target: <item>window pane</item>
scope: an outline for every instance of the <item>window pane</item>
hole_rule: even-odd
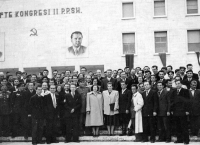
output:
[[[128,34],[123,34],[123,54],[131,54],[135,53],[135,34],[133,33],[126,33]]]
[[[188,32],[188,51],[196,51],[194,52],[198,51],[199,53],[200,49],[200,30],[191,30],[189,31]]]
[[[164,52],[168,52],[168,51],[167,48],[168,50],[167,43],[167,32],[155,32],[155,52],[158,53]]]
[[[154,1],[154,15],[156,16],[160,16],[165,15],[165,1],[163,0],[161,1]]]
[[[123,17],[134,17],[133,12],[133,3],[123,3],[122,5]]]
[[[198,13],[198,1],[196,0],[187,0],[187,14],[191,14]]]

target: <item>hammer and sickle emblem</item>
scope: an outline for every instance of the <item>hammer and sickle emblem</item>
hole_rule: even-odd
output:
[[[33,33],[29,35],[31,36],[39,36],[37,34],[37,30],[34,28],[30,30],[30,31]]]

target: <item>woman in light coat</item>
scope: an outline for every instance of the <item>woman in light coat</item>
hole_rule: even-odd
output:
[[[111,137],[114,133],[114,127],[117,121],[117,115],[115,115],[119,113],[118,108],[119,110],[119,95],[118,91],[112,90],[112,83],[110,82],[108,82],[107,85],[108,90],[103,91],[104,107],[105,123],[107,125],[108,133]]]
[[[138,89],[137,85],[132,85],[131,87],[132,93],[131,108],[130,106],[131,118],[132,124],[135,130],[135,132],[136,140],[134,141],[140,141],[139,138],[139,133],[142,133],[143,131],[142,112],[142,108],[144,104],[144,102],[142,96],[137,90]]]
[[[97,85],[93,85],[92,88],[93,91],[89,93],[87,93],[86,108],[86,113],[87,111],[86,117],[86,121],[85,126],[91,126],[93,131],[93,136],[99,136],[99,126],[102,126],[103,124],[103,97],[101,93],[99,92],[98,91],[98,87]]]

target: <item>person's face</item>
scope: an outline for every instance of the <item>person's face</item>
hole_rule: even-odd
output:
[[[113,77],[116,78],[117,76],[117,72],[115,71],[113,71]]]
[[[165,87],[161,84],[163,83],[158,83],[157,86],[158,90],[160,91]]]
[[[151,80],[152,82],[156,82],[156,77],[155,76],[151,76]]]
[[[145,90],[149,90],[150,89],[150,85],[149,82],[145,82],[144,85]]]
[[[35,82],[36,80],[36,76],[32,75],[34,76],[31,76],[31,82]]]
[[[73,81],[71,75],[69,78],[70,83],[71,82]]]
[[[8,81],[11,82],[13,81],[13,76],[9,76]]]
[[[109,91],[112,91],[112,85],[110,84],[108,84],[107,87]]]
[[[7,87],[6,86],[2,86],[1,89],[2,92],[6,92],[7,91]]]
[[[21,79],[21,74],[17,74],[17,78],[20,79]]]
[[[170,72],[168,76],[169,76],[170,79],[173,79],[174,78],[174,74]]]
[[[193,74],[192,72],[187,72],[187,76],[188,78],[192,78]]]
[[[34,86],[33,83],[29,83],[28,88],[29,90],[33,90]]]
[[[180,80],[180,77],[176,77],[175,80]]]
[[[167,86],[169,88],[173,87],[172,86],[172,81],[168,81]]]
[[[61,88],[62,90],[61,86],[58,86],[57,88],[57,92],[61,92]]]
[[[101,77],[101,71],[99,69],[96,73],[98,77]]]
[[[158,71],[156,67],[152,67],[152,70],[154,74],[157,74]]]
[[[73,74],[74,76],[78,76],[78,72],[76,71],[74,71]]]
[[[87,76],[87,77],[86,81],[89,82],[91,82],[91,76]]]
[[[60,81],[61,77],[60,75],[56,75],[56,80],[59,81]]]
[[[67,83],[66,85],[65,83],[64,90],[69,91],[70,87]]]
[[[81,46],[82,40],[82,35],[80,34],[73,34],[71,41],[74,47],[79,48],[77,47]]]
[[[162,71],[164,72],[164,76],[167,72],[167,70],[166,69],[162,69]]]
[[[150,70],[149,67],[144,67],[144,71]]]
[[[145,77],[147,78],[151,78],[149,77],[151,76],[149,72],[147,72],[146,74],[145,72]]]
[[[161,80],[162,79],[164,78],[164,73],[163,72],[159,72],[159,76]]]
[[[66,71],[65,74],[65,76],[70,76],[70,71]]]
[[[134,95],[137,91],[136,87],[131,87],[131,90]]]
[[[79,83],[80,88],[81,87],[85,87],[85,82],[83,81]]]
[[[7,80],[5,79],[4,78],[1,82],[1,83],[3,86],[7,85]]]
[[[75,85],[71,85],[70,88],[71,92],[75,92],[76,88]]]
[[[125,83],[123,83],[125,82],[121,83],[121,88],[124,89],[127,87]]]
[[[121,78],[124,79],[126,78],[126,75],[124,71],[122,74],[121,72]]]
[[[73,82],[77,83],[78,82],[78,78],[77,77],[73,77]]]
[[[84,78],[83,74],[79,74],[79,78],[78,76],[79,80],[80,78]]]
[[[95,93],[98,89],[97,86],[93,86],[93,90]]]
[[[180,71],[181,74],[183,75],[185,73],[185,69],[181,68]]]
[[[195,90],[197,86],[197,83],[196,82],[192,82],[190,85],[191,89]]]
[[[139,83],[143,82],[143,81],[142,77],[138,77],[138,81]]]
[[[136,72],[133,68],[131,71],[131,75],[134,76]]]
[[[46,89],[48,88],[47,83],[43,83],[42,86],[43,91],[44,90],[48,90]]]
[[[193,66],[189,66],[188,65],[187,70],[193,70]]]
[[[89,75],[92,76],[93,76],[93,72],[89,72]]]
[[[56,71],[55,72],[54,70],[53,75],[55,78],[58,72]]]
[[[65,77],[64,79],[64,83],[68,83],[69,79],[69,77]]]
[[[14,84],[16,87],[19,83],[19,81],[17,80],[16,81],[15,79]]]
[[[118,76],[121,76],[122,70],[118,70]]]
[[[46,82],[47,83],[48,82],[47,78],[43,78],[42,82]]]
[[[112,72],[111,71],[107,71],[107,77],[110,78],[111,78]]]
[[[144,91],[145,89],[144,84],[140,84],[140,86],[139,86],[141,91]]]
[[[167,67],[167,72],[172,71],[171,67]]]
[[[127,67],[124,71],[127,73],[130,73],[130,69],[128,68]]]
[[[138,76],[143,77],[143,75],[142,71],[138,71]]]
[[[25,73],[23,73],[22,76],[25,80],[27,78],[27,74]]]
[[[48,76],[48,71],[44,71],[43,74],[43,76]]]
[[[53,80],[50,80],[49,83],[50,87],[52,85],[55,85]]]
[[[179,89],[183,86],[182,85],[179,80],[178,82],[177,80],[176,85],[177,89]]]
[[[98,82],[97,79],[94,79],[93,81],[93,85],[97,85]]]
[[[180,76],[180,71],[177,71],[176,74],[176,76]]]
[[[42,91],[42,87],[38,87],[36,91],[37,94],[40,95],[41,95]]]
[[[51,93],[55,93],[56,89],[56,87],[54,86],[50,86],[50,91]]]
[[[0,79],[1,81],[4,77],[4,75],[0,75]]]
[[[86,74],[86,70],[83,68],[82,70],[81,68],[81,73],[85,75]]]

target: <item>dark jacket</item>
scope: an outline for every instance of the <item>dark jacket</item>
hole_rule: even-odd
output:
[[[193,74],[193,79],[198,80],[199,80],[198,74],[194,73]],[[186,79],[187,79],[187,74],[186,74],[183,79],[183,80]]]
[[[192,80],[196,80],[197,82],[197,89],[200,89],[199,81],[193,78],[192,79],[191,81],[187,80],[189,79],[187,78],[183,80],[182,83],[183,85],[187,86],[187,89],[190,89],[190,84]]]
[[[160,97],[158,93],[158,99],[159,97],[158,101],[159,99],[158,104],[159,104],[158,111],[158,116],[167,116],[167,112],[170,112],[170,98],[169,93],[165,90],[164,89],[161,93]]]
[[[157,112],[158,108],[158,97],[157,92],[151,89],[148,94],[148,96],[146,96],[146,91],[142,93],[142,96],[144,101],[144,105],[142,109],[142,115],[146,117],[149,116],[153,116],[153,112]]]
[[[188,113],[189,111],[189,90],[183,88],[182,87],[180,91],[178,95],[177,93],[177,89],[173,91],[172,97],[171,100],[171,111],[172,111],[174,116],[185,116],[187,111]]]
[[[116,86],[118,86],[117,90],[119,91],[117,92],[121,92],[122,88],[121,87],[121,82],[123,81],[120,77],[118,81],[117,80],[118,85]],[[128,84],[129,84],[130,80],[127,78],[126,77],[125,83]],[[127,84],[127,88],[128,90],[128,86]]]
[[[40,97],[36,94],[30,98],[30,102],[29,103],[30,107],[30,111],[32,118],[37,119],[44,119],[45,117],[44,101],[44,97],[40,96],[42,97]]]
[[[195,89],[194,97],[192,94],[190,90],[189,89],[190,99],[190,115],[195,116],[200,116],[200,91],[198,88],[196,91]]]
[[[31,94],[30,90],[28,90],[24,92],[25,98],[25,108],[27,113],[30,114],[31,112],[30,111],[31,109],[29,105],[30,99],[30,98],[36,94],[36,92],[34,89]]]
[[[24,113],[25,109],[25,96],[23,91],[15,91],[17,92],[13,92],[11,98],[11,107],[12,105],[11,109],[12,107],[12,112],[15,113]]]
[[[104,92],[102,91],[107,90],[107,83],[109,82],[107,78],[104,78],[101,83],[101,92]],[[111,77],[110,82],[112,82],[113,90],[117,90],[118,88],[118,86],[117,79],[112,78]]]
[[[82,103],[80,94],[77,92],[75,92],[75,96],[73,98],[70,92],[70,94],[65,94],[65,106],[64,104],[65,109],[65,113],[64,117],[67,118],[79,117],[80,113],[80,111]],[[74,113],[71,113],[71,110],[73,109],[75,110]]]
[[[126,113],[126,110],[130,110],[131,101],[132,95],[131,91],[127,89],[123,92],[123,93],[122,95],[122,90],[119,94],[119,113]]]
[[[136,84],[137,85],[138,84],[138,80],[137,76],[133,76],[135,77],[133,79],[131,76],[126,79],[128,79],[127,83],[128,81],[127,89],[131,90],[131,85]]]
[[[11,94],[9,92],[3,93],[4,92],[0,92],[0,115],[7,115],[11,113]]]
[[[56,108],[54,108],[52,99],[51,94],[51,93],[49,94],[44,96],[44,101],[45,113],[45,117],[48,119],[52,119],[56,117],[58,117],[59,113],[59,105],[60,103],[59,100],[60,102],[59,97],[56,93],[55,95],[56,99],[56,105],[57,103]]]

